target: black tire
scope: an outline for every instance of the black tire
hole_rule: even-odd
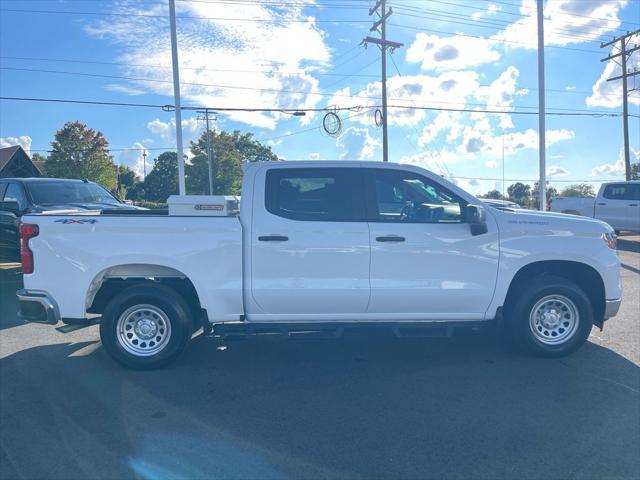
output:
[[[506,313],[506,324],[510,338],[521,351],[538,356],[551,357],[558,357],[568,355],[582,346],[586,341],[590,334],[594,318],[593,306],[584,291],[575,283],[565,278],[553,275],[539,275],[526,284],[521,284],[522,291],[514,292],[516,296],[508,307]],[[547,330],[543,323],[535,320],[538,316],[534,316],[533,325],[530,316],[537,304],[553,295],[560,301],[566,299],[570,300],[567,305],[559,307],[557,311],[560,317],[557,321],[557,327]],[[565,311],[570,318],[574,306],[578,317],[575,321],[563,323]],[[560,341],[551,336],[555,332],[560,337],[568,335]],[[534,332],[534,328],[541,331]],[[543,341],[539,337],[546,337]],[[560,343],[550,344],[556,341]],[[549,302],[554,301],[552,297]],[[554,306],[554,316],[556,311]]]
[[[183,351],[191,337],[192,320],[190,310],[184,299],[174,290],[162,285],[137,285],[124,290],[114,297],[106,306],[100,324],[100,335],[103,346],[110,356],[124,366],[134,369],[152,369],[161,367],[170,363]],[[118,323],[121,316],[127,315],[123,318],[134,318],[139,311],[142,316],[146,311],[154,317],[148,316],[153,321],[155,317],[159,323],[151,326],[158,329],[158,334],[166,334],[169,338],[163,338],[161,349],[151,354],[145,353],[137,354],[130,350],[137,348],[121,335],[131,335],[141,346],[143,341],[131,333],[132,324],[127,324],[128,332],[118,333]],[[149,345],[158,348],[160,344],[152,345],[157,337],[153,337],[148,341]]]

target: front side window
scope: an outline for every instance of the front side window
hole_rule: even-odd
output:
[[[385,222],[426,223],[460,223],[464,221],[464,208],[468,203],[445,188],[426,178],[410,172],[377,169],[370,171],[370,187],[373,191],[370,196],[372,205],[371,212],[372,221]]]
[[[358,169],[344,168],[302,168],[300,169],[272,169],[267,172],[266,191],[265,201],[267,210],[275,215],[295,220],[310,221],[364,221],[364,202]]]

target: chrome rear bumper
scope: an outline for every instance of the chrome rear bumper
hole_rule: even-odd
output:
[[[17,291],[16,295],[19,301],[20,307],[18,314],[20,319],[28,322],[41,323],[53,325],[57,324],[60,319],[60,315],[58,306],[54,299],[45,291],[37,290],[29,290],[23,289]]]

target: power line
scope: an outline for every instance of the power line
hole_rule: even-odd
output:
[[[415,31],[423,32],[438,33],[436,34],[451,35],[457,37],[463,37],[479,39],[494,42],[506,43],[518,45],[529,46],[528,43],[504,39],[493,38],[489,38],[477,35],[466,34],[454,32],[418,27],[393,23],[387,24],[390,25]],[[600,52],[595,50],[590,50],[578,48],[555,45],[545,45],[545,48],[549,48],[589,53],[595,53],[600,54]]]
[[[640,74],[636,67],[633,72],[627,70],[627,61],[634,52],[640,50],[640,46],[636,45],[632,47],[627,44],[632,37],[640,34],[640,29],[633,31],[605,43],[601,43],[601,48],[616,45],[619,41],[618,52],[609,54],[606,58],[600,60],[601,62],[613,60],[615,63],[617,58],[621,59],[621,75],[611,77],[606,81],[612,81],[622,79],[623,125],[623,141],[625,172],[626,181],[631,180],[631,166],[629,140],[628,117],[628,91],[627,78],[633,76]]]
[[[395,8],[412,12],[431,12],[427,15],[421,15],[413,13],[404,13],[400,12],[397,14],[405,17],[418,18],[433,20],[445,21],[451,23],[469,26],[492,29],[508,27],[514,23],[500,20],[488,20],[474,19],[467,16],[442,12],[436,10],[424,9],[411,9],[400,7]],[[549,30],[555,32],[558,36],[568,38],[574,38],[584,39],[584,42],[593,42],[602,36],[598,34],[588,34],[567,29],[555,28],[551,28]]]
[[[5,96],[0,96],[0,100],[15,101],[44,102],[109,106],[116,106],[150,108],[156,108],[171,111],[173,105],[148,104],[83,100],[40,98]],[[282,108],[236,107],[181,106],[182,110],[197,110],[207,109],[218,112],[267,112],[284,113],[307,112],[327,112],[336,110],[336,107],[288,109]],[[448,108],[428,106],[404,105],[390,104],[388,108],[408,109],[456,112],[525,115],[537,115],[538,111],[521,111],[513,110],[507,111],[499,110],[456,108]],[[555,116],[577,116],[598,118],[603,117],[620,117],[623,113],[615,112],[547,112],[546,115]],[[346,107],[337,107],[338,111],[356,111],[369,110],[382,107],[379,105],[358,105]],[[630,115],[639,119],[640,115]]]
[[[355,77],[378,78],[378,75],[368,74],[345,74],[298,70],[281,70],[274,68],[262,70],[244,69],[230,69],[218,68],[196,67],[185,67],[181,66],[180,70],[190,70],[220,72],[245,73],[259,73],[289,75],[297,75],[310,74],[316,76],[347,77]],[[171,70],[171,66],[129,63],[125,62],[113,62],[86,60],[36,57],[9,56],[0,55],[0,59],[32,61],[38,61],[62,63],[91,64],[98,65],[134,67],[156,69]]]
[[[362,95],[350,95],[338,93],[328,93],[305,91],[296,91],[273,88],[247,87],[248,86],[216,84],[210,84],[195,82],[180,82],[185,85],[225,89],[231,89],[280,93],[298,94],[328,97],[334,97],[354,99],[359,99],[376,100],[377,97]],[[37,73],[44,73],[70,75],[89,77],[125,80],[141,82],[164,83],[172,83],[172,80],[153,79],[149,78],[96,74],[89,73],[41,69],[20,68],[8,67],[0,67],[0,70],[13,71],[23,71]],[[494,105],[481,103],[455,102],[431,100],[432,103],[465,105],[485,107],[504,108],[510,108],[503,105]],[[553,106],[552,110],[595,113],[609,113],[607,112],[593,112],[588,110],[574,109],[567,109]],[[513,107],[525,109],[534,109],[538,107],[530,106],[516,105]],[[395,101],[413,101],[401,98],[390,98]],[[297,109],[288,109],[295,112]]]
[[[487,12],[487,8],[441,0],[427,0],[431,3],[434,3],[469,9],[480,12]],[[553,12],[553,15],[560,15],[568,17],[583,18],[615,23],[616,20],[604,18],[557,11],[558,12]],[[519,12],[513,12],[505,10],[499,10],[494,12],[494,15],[503,14],[523,18],[530,18],[532,15],[523,14]],[[491,1],[488,3],[509,5],[518,8],[522,6],[496,1]],[[640,25],[637,23],[619,20],[619,23],[633,25]],[[411,8],[415,9],[420,7],[408,6],[394,2],[394,5],[401,5],[405,8]],[[622,31],[622,28],[616,28],[606,27],[612,30],[617,30]],[[524,6],[524,8],[530,9],[531,7]],[[535,9],[529,11],[535,11]]]
[[[459,176],[451,175],[441,175],[446,178],[450,178],[468,180],[500,181],[519,182],[538,182],[538,179],[507,178],[504,179],[500,178],[474,177]],[[612,180],[610,179],[554,179],[552,178],[547,180],[548,182],[567,183],[596,182],[607,182]]]
[[[315,76],[324,76],[339,77],[342,79],[349,77],[374,78],[379,78],[380,75],[352,73],[345,74],[298,70],[299,71],[282,71],[277,69],[261,70],[233,69],[198,67],[179,67],[183,70],[211,71],[220,72],[247,73],[266,73],[294,75],[297,74],[307,74]],[[38,61],[60,63],[89,64],[102,65],[108,66],[112,65],[117,66],[148,68],[171,70],[171,66],[166,66],[120,62],[113,62],[73,59],[50,58],[40,57],[8,56],[4,56],[0,55],[0,59],[27,61]],[[591,95],[591,91],[559,89],[547,88],[546,91],[551,92],[571,94],[582,94]],[[379,60],[377,59],[361,68],[353,71],[356,72],[361,71]],[[523,86],[519,88],[530,90],[537,90],[537,87]],[[607,96],[619,96],[616,94],[605,94],[601,93],[600,95]],[[480,87],[490,87],[490,84],[479,84]],[[335,84],[329,84],[323,88],[329,88]],[[350,63],[354,58],[350,58],[346,63]],[[352,50],[360,47],[355,46]]]
[[[330,20],[324,19],[319,20],[315,19],[311,20],[307,19],[281,19],[259,18],[221,17],[183,16],[176,16],[177,19],[190,20],[208,20],[238,22],[258,22],[279,24],[296,23],[307,23],[311,24],[318,23],[329,23],[333,24],[338,23],[342,24],[351,23],[369,23],[368,21],[356,19],[352,20],[334,19]],[[71,11],[47,10],[19,9],[12,9],[0,8],[0,12],[39,14],[85,15],[94,16],[138,17],[147,18],[169,19],[168,15],[145,14],[135,13],[101,12]]]
[[[583,15],[575,13],[561,12],[552,12],[555,14],[573,17],[585,18],[588,19],[604,21],[613,21],[600,17],[595,17],[587,15]],[[515,5],[510,3],[497,0],[491,0],[491,3],[506,5],[518,8],[522,8],[534,12],[536,7],[531,7],[524,5]],[[626,23],[624,24],[634,25],[638,26],[640,23],[625,21],[620,21],[620,23]],[[433,0],[431,1],[437,1]]]

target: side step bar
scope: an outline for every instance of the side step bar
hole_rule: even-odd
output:
[[[345,323],[339,322],[313,323],[258,323],[236,322],[223,323],[214,325],[211,334],[225,341],[242,340],[257,336],[280,336],[292,338],[296,337],[311,338],[338,338],[347,330],[388,330],[398,338],[415,337],[449,337],[459,330],[467,330],[478,331],[493,325],[493,321],[480,321],[448,322],[352,322]]]

